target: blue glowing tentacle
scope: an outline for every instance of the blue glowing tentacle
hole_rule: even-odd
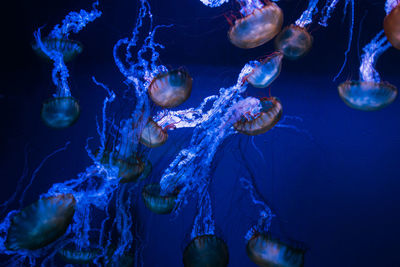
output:
[[[237,0],[237,1],[241,6],[240,13],[244,16],[246,16],[254,12],[255,9],[260,9],[265,5],[259,0]]]
[[[398,5],[400,4],[400,1],[398,0],[386,0],[385,7],[385,11],[387,15]]]
[[[77,12],[70,12],[63,20],[61,25],[56,25],[50,33],[49,36],[51,38],[64,39],[69,37],[70,32],[77,33],[83,29],[86,25],[101,16],[101,11],[97,10],[98,1],[93,3],[93,9],[89,12],[81,9],[79,13]]]
[[[350,0],[351,2],[351,12],[352,10],[351,17],[351,25],[349,33],[349,38],[348,45],[347,49],[344,54],[345,55],[345,59],[338,73],[334,78],[333,81],[337,81],[335,80],[339,77],[343,70],[347,62],[348,53],[350,52],[353,37],[354,21],[354,12],[355,14],[354,0]]]
[[[327,22],[331,16],[332,12],[334,11],[336,6],[339,1],[340,0],[328,0],[321,12],[321,18],[319,22],[318,22],[321,26],[325,27],[329,26]]]
[[[229,2],[229,0],[200,0],[203,4],[213,8],[216,7],[218,7],[225,3]]]
[[[317,6],[319,0],[309,0],[309,3],[307,9],[302,13],[301,17],[297,20],[296,19],[295,25],[305,28],[304,27],[312,23],[312,16],[318,11]]]
[[[386,35],[385,37],[384,32],[382,29],[371,41],[371,42],[366,45],[363,49],[364,54],[362,56],[361,62],[359,70],[360,74],[360,81],[380,82],[380,78],[379,73],[375,70],[375,65],[380,55],[388,49],[391,45],[387,40]]]

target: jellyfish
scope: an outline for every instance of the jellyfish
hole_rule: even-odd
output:
[[[275,40],[275,46],[277,50],[282,52],[286,58],[293,60],[297,59],[303,56],[312,48],[313,38],[310,34],[305,27],[312,22],[312,16],[316,10],[316,6],[319,0],[310,0],[309,3],[308,8],[304,11],[299,19],[295,23],[288,26],[281,31]]]
[[[146,207],[153,212],[159,214],[167,214],[171,213],[175,206],[177,198],[177,194],[176,192],[169,194],[162,194],[161,189],[159,184],[148,184],[143,188],[142,192],[142,196]]]
[[[101,253],[99,249],[95,249],[81,250],[69,248],[63,248],[58,251],[58,255],[67,263],[74,264],[88,264],[92,263],[94,259],[98,257]]]
[[[63,59],[65,62],[69,62],[73,60],[78,54],[82,53],[83,49],[83,46],[81,42],[75,40],[65,39],[58,39],[47,37],[43,39],[43,43],[47,50],[51,50],[58,51],[63,55]],[[35,42],[32,46],[33,50],[42,58],[51,59],[41,50],[40,46],[36,43]]]
[[[164,144],[167,140],[168,136],[168,133],[152,119],[149,119],[149,120],[143,129],[140,136],[140,143],[146,146],[151,148],[155,148],[160,146]]]
[[[259,88],[266,88],[279,76],[281,69],[283,54],[279,52],[274,53],[265,60],[260,62],[256,61],[251,62],[254,64],[253,71],[245,79],[253,86]]]
[[[10,250],[18,250],[22,249],[35,250],[44,247],[58,239],[64,234],[71,223],[74,215],[76,202],[72,194],[62,194],[56,196],[39,199],[38,201],[23,209],[13,217],[7,236],[5,244],[6,248]]]
[[[388,49],[391,45],[387,42],[387,38],[383,35],[383,31],[380,31],[372,40],[372,41],[363,48],[364,55],[363,53],[359,70],[360,74],[360,81],[346,81],[339,85],[338,88],[339,94],[342,99],[349,107],[364,111],[375,111],[383,108],[391,104],[395,99],[397,95],[397,88],[387,82],[382,82],[378,73],[375,68],[376,62],[380,55]]]
[[[148,89],[149,95],[153,102],[161,107],[166,108],[172,108],[177,106],[181,104],[186,101],[189,97],[191,93],[192,87],[192,79],[188,73],[184,70],[180,70],[178,69],[159,74],[153,80]]]
[[[224,241],[215,235],[202,235],[194,238],[187,246],[184,251],[183,256],[183,262],[185,267],[197,267],[204,266],[223,267],[228,265],[229,259],[229,255],[228,248]]]
[[[56,97],[45,100],[42,105],[41,113],[41,117],[43,121],[48,127],[58,129],[66,128],[74,124],[78,120],[80,113],[80,107],[77,100],[71,96],[59,96],[61,97]]]
[[[248,256],[253,262],[259,266],[269,267],[269,266],[292,267],[299,267],[303,266],[304,262],[304,255],[305,251],[299,248],[296,248],[291,246],[271,237],[269,234],[265,234],[255,233],[247,243],[246,251]]]
[[[267,0],[265,5],[259,0],[241,0],[237,1],[242,5],[241,13],[244,17],[236,20],[229,30],[228,32],[228,36],[232,44],[240,48],[248,49],[257,47],[262,45],[269,41],[277,35],[281,29],[283,22],[283,11],[274,3]]]
[[[234,125],[235,130],[241,133],[248,135],[257,135],[262,134],[273,128],[280,119],[282,114],[282,107],[281,103],[279,99],[275,97],[271,97],[269,98],[265,98],[260,101],[261,108],[259,114],[246,114],[238,121]]]
[[[387,8],[386,9],[387,15],[384,20],[384,28],[385,34],[388,40],[391,44],[391,45],[397,49],[400,49],[400,3],[396,0],[388,0],[386,3]]]

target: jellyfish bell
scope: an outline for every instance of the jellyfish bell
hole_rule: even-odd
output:
[[[62,53],[64,62],[67,62],[71,61],[79,54],[83,51],[83,45],[78,41],[67,39],[47,38],[42,41],[45,48],[49,51],[57,51]],[[33,50],[41,57],[43,58],[50,59],[42,50],[38,44],[36,43],[35,42],[32,46]]]
[[[394,47],[397,49],[400,49],[400,2],[396,7],[392,9],[390,13],[385,17],[384,22],[384,28],[385,34],[388,40],[392,45]]]
[[[85,249],[67,248],[63,248],[58,251],[58,254],[63,261],[70,264],[88,264],[92,263],[95,258],[99,257],[100,253],[100,249]]]
[[[284,243],[278,240],[271,237],[270,235],[258,233],[255,233],[250,239],[247,244],[246,251],[248,256],[253,262],[259,266],[268,267],[272,266],[283,267],[298,267],[303,266],[304,262],[304,255],[305,251],[299,248],[295,248]]]
[[[146,207],[153,212],[159,214],[167,214],[171,213],[175,206],[177,198],[178,193],[165,194],[161,194],[161,188],[159,184],[148,184],[143,188],[142,192],[142,196]]]
[[[154,148],[158,147],[162,145],[166,142],[168,138],[168,134],[164,129],[151,119],[149,119],[149,120],[143,129],[140,136],[140,143],[150,148]]]
[[[394,86],[386,82],[355,81],[346,81],[338,86],[339,95],[342,99],[349,107],[360,110],[367,111],[375,111],[383,108],[387,106],[392,103],[395,99],[397,95],[397,88]]]
[[[61,194],[59,195],[40,199],[36,202],[28,206],[15,215],[12,219],[10,227],[7,234],[5,245],[8,250],[18,250],[22,249],[33,250],[44,247],[55,241],[65,233],[72,220],[75,210],[76,201],[72,194]]]
[[[78,102],[75,98],[71,97],[55,97],[47,100],[43,102],[41,113],[41,117],[45,124],[51,128],[60,129],[66,128],[70,126],[76,122],[79,117],[80,112],[80,108]]]
[[[283,56],[282,52],[277,52],[268,57],[265,61],[261,62],[255,61],[253,71],[245,79],[253,86],[259,88],[265,88],[271,84],[279,75],[281,71],[281,64]]]
[[[148,90],[149,95],[153,102],[159,106],[165,108],[172,108],[177,106],[181,104],[186,101],[189,97],[191,93],[193,80],[186,70],[178,69],[162,73],[156,76],[151,83]]]
[[[185,267],[200,267],[204,266],[223,267],[228,265],[229,259],[229,254],[227,246],[223,240],[214,235],[201,235],[193,239],[187,246],[184,251],[183,256],[183,262]]]
[[[275,40],[275,46],[277,50],[282,52],[286,58],[293,60],[297,59],[303,56],[312,48],[313,38],[309,32],[305,28],[298,26],[292,24],[283,29],[279,34]]]
[[[261,109],[259,113],[251,116],[251,118],[243,117],[238,121],[234,125],[235,130],[241,133],[252,136],[262,134],[273,128],[280,119],[282,115],[282,107],[281,103],[279,99],[275,97],[266,98],[261,100]]]
[[[268,1],[263,8],[257,8],[250,14],[240,19],[236,20],[228,32],[228,36],[231,43],[240,48],[248,49],[257,47],[262,45],[269,41],[277,35],[281,29],[283,22],[283,11],[274,3]]]

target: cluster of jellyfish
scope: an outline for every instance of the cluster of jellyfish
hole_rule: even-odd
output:
[[[189,196],[197,196],[199,210],[194,221],[190,241],[183,253],[183,266],[227,266],[229,261],[228,247],[222,238],[216,236],[209,187],[211,181],[210,168],[216,152],[226,137],[237,133],[253,136],[266,133],[279,123],[284,110],[278,97],[271,96],[262,98],[242,97],[249,85],[259,88],[266,88],[279,76],[283,59],[295,60],[305,55],[312,48],[313,38],[307,28],[316,16],[320,25],[325,27],[339,0],[327,0],[318,13],[318,0],[311,0],[299,19],[283,29],[283,12],[275,1],[239,0],[241,17],[229,21],[228,39],[238,48],[249,49],[263,45],[275,38],[275,51],[263,60],[247,62],[238,76],[236,84],[228,88],[221,88],[218,94],[206,97],[198,107],[181,110],[170,110],[186,101],[191,95],[193,80],[186,68],[170,69],[159,63],[159,49],[165,48],[154,40],[156,32],[171,25],[154,26],[149,0],[139,0],[140,6],[135,27],[130,38],[121,39],[115,44],[113,52],[116,65],[124,77],[134,107],[130,116],[117,122],[107,117],[108,107],[118,97],[113,91],[93,77],[93,82],[107,92],[102,109],[102,121],[98,125],[100,146],[93,151],[87,146],[87,152],[93,163],[75,178],[55,184],[34,203],[22,208],[23,196],[32,182],[23,191],[18,210],[9,211],[0,224],[0,253],[10,256],[6,264],[17,266],[32,265],[53,266],[55,256],[70,264],[95,264],[101,266],[138,266],[141,247],[134,232],[134,219],[131,212],[131,199],[138,189],[138,183],[150,175],[152,167],[145,150],[165,145],[168,138],[168,130],[182,128],[194,128],[189,145],[181,150],[163,173],[158,183],[147,184],[140,190],[146,208],[157,214],[178,213],[186,204]],[[101,15],[96,1],[91,11],[72,12],[43,39],[41,35],[42,28],[35,32],[33,50],[53,63],[52,78],[57,91],[52,98],[43,102],[41,114],[44,123],[51,128],[67,128],[78,119],[80,111],[78,101],[72,97],[68,83],[69,72],[65,64],[82,52],[82,43],[69,39],[71,33],[76,34]],[[386,13],[382,30],[365,46],[360,66],[360,80],[343,82],[338,88],[340,96],[351,108],[368,111],[380,109],[392,103],[397,94],[397,87],[382,81],[374,66],[378,57],[391,46],[400,49],[400,4],[395,0],[388,0],[385,7]],[[303,266],[305,250],[301,245],[290,244],[274,237],[269,228],[275,216],[255,187],[254,181],[243,177],[239,180],[259,210],[259,217],[244,238],[248,257],[259,266]],[[206,6],[215,7],[224,4],[227,0],[201,0]],[[14,199],[15,195],[1,206],[3,213]],[[346,0],[345,5],[354,11],[354,1]],[[157,105],[160,111],[152,115],[150,105]],[[148,32],[144,39],[138,36]],[[131,53],[133,47],[137,53]]]

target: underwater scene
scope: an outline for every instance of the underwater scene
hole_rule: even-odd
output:
[[[2,135],[0,159],[0,266],[60,266],[241,267],[262,266],[267,267],[400,266],[400,104],[397,98],[400,79],[400,0],[113,0],[25,1],[5,4],[3,19],[3,75],[0,96]]]

